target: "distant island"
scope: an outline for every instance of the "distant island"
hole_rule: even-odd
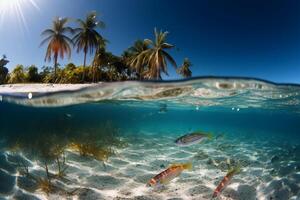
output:
[[[53,67],[46,66],[42,67],[41,71],[34,65],[26,67],[22,65],[17,65],[10,73],[5,66],[9,61],[4,55],[0,62],[0,84],[31,83],[58,83],[62,84],[69,83],[89,83],[103,81],[147,80],[162,80],[162,74],[168,75],[168,65],[172,65],[178,74],[185,78],[193,76],[190,68],[192,64],[188,58],[185,58],[181,66],[178,67],[176,62],[168,51],[175,46],[167,42],[167,38],[168,32],[159,31],[154,28],[154,39],[136,40],[133,45],[124,51],[121,56],[117,56],[107,50],[106,46],[108,41],[97,30],[105,28],[105,23],[97,18],[96,12],[90,12],[84,20],[80,19],[77,20],[78,27],[73,28],[68,26],[69,19],[56,17],[52,23],[52,27],[43,31],[42,34],[43,39],[40,46],[47,45],[45,59],[45,61],[53,61]],[[58,60],[66,57],[71,58],[72,49],[84,53],[83,65],[77,66],[71,62],[65,66],[60,66]],[[94,56],[91,64],[87,65],[87,54],[95,55]]]

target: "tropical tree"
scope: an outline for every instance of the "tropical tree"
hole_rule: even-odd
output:
[[[10,77],[8,82],[11,83],[25,83],[26,81],[26,76],[25,71],[23,65],[17,65],[12,72],[11,71]]]
[[[46,83],[54,82],[54,76],[53,78],[54,73],[53,75],[54,70],[53,67],[45,66],[43,66],[41,72],[40,71],[39,75],[41,82]]]
[[[8,72],[8,68],[0,66],[0,85],[5,83],[7,78]]]
[[[40,81],[40,77],[38,72],[38,68],[34,65],[32,65],[28,67],[27,72],[27,81],[30,82],[38,82]]]
[[[10,61],[6,60],[6,56],[4,54],[1,60],[0,58],[0,84],[4,84],[7,78],[8,72],[8,68],[5,67],[5,65]]]
[[[188,58],[185,58],[183,63],[180,68],[177,69],[177,73],[181,75],[185,78],[190,78],[192,75],[192,70],[191,72],[190,68],[192,65],[192,64]]]
[[[122,57],[119,57],[114,55],[110,52],[107,52],[106,55],[108,62],[106,74],[108,78],[108,80],[113,81],[117,81],[129,79],[127,78],[130,77],[131,71],[129,68],[129,66],[124,63]]]
[[[132,67],[135,72],[136,72],[139,79],[141,79],[142,78],[142,74],[145,72],[147,67],[145,61],[146,56],[145,51],[149,50],[149,46],[145,41],[141,40],[137,40],[132,47],[129,48],[125,51],[124,52],[122,56],[125,61],[125,63]]]
[[[145,39],[144,41],[150,48],[139,55],[138,62],[144,64],[148,65],[148,70],[146,74],[146,77],[152,79],[160,80],[161,78],[161,72],[165,73],[168,76],[167,63],[168,62],[175,67],[176,70],[177,66],[177,65],[175,61],[171,56],[166,50],[168,50],[174,47],[175,46],[166,42],[168,32],[156,31],[158,30],[154,29],[155,39],[154,41],[153,41],[149,39]]]
[[[42,36],[46,38],[41,42],[40,46],[45,45],[43,44],[48,43],[48,46],[46,52],[45,60],[51,61],[52,56],[53,56],[54,62],[54,77],[56,77],[58,61],[58,56],[60,56],[63,60],[66,53],[70,59],[71,55],[71,47],[73,43],[69,36],[73,34],[73,29],[70,27],[66,26],[68,21],[68,18],[60,18],[56,17],[53,21],[53,23],[52,28],[46,30],[42,32]]]
[[[99,40],[103,37],[98,33],[96,29],[99,28],[104,28],[105,26],[104,21],[97,20],[96,16],[97,18],[96,12],[92,12],[90,13],[89,13],[84,21],[80,19],[77,20],[79,26],[80,27],[75,29],[75,35],[73,38],[74,44],[77,48],[77,52],[83,51],[84,55],[84,62],[83,67],[87,66],[86,65],[86,57],[88,52],[93,53],[93,52],[97,47],[99,43]]]
[[[62,71],[60,75],[61,76],[59,81],[61,82],[59,83],[79,83],[83,81],[83,80],[82,81],[83,72],[86,70],[88,70],[88,68],[84,68],[81,66],[76,67],[73,63],[68,63]],[[87,79],[90,77],[86,77],[86,80],[84,80],[85,81],[90,81],[88,80]]]
[[[101,67],[107,66],[109,63],[109,56],[106,51],[106,45],[108,41],[102,38],[98,38],[98,43],[95,54],[93,59],[92,66],[92,78],[93,82],[94,82],[99,79],[99,73],[98,73]]]

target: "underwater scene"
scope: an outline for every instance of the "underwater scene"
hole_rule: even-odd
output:
[[[246,78],[224,78],[204,77],[184,81],[148,82],[133,81],[79,85],[69,90],[67,85],[62,89],[57,85],[7,85],[0,87],[0,199],[73,199],[142,200],[197,200],[212,199],[245,200],[277,200],[300,199],[300,85],[277,84],[261,80]]]

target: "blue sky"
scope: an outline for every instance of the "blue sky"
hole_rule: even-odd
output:
[[[40,33],[45,29],[51,26],[52,19],[56,16],[75,18],[84,18],[89,11],[96,10],[107,26],[105,30],[100,30],[101,34],[110,41],[108,49],[118,56],[137,39],[152,38],[154,27],[170,31],[168,42],[176,45],[176,49],[169,51],[180,65],[185,57],[189,57],[193,64],[192,70],[194,76],[208,75],[229,76],[247,76],[267,79],[272,81],[300,83],[300,1],[294,0],[267,0],[263,1],[253,0],[193,0],[69,0],[34,0],[40,9],[35,8],[26,0],[22,0],[21,7],[26,22],[27,30],[13,12],[8,12],[0,18],[0,54],[6,54],[10,62],[8,66],[10,70],[17,64],[29,65],[34,64],[40,67],[44,65],[52,65],[52,63],[44,63],[45,47],[39,47],[41,39]],[[71,60],[58,61],[62,65],[69,62],[83,64],[83,55],[73,51]],[[179,78],[170,65],[170,76],[165,79],[174,79]],[[75,27],[77,23],[71,22],[71,26]],[[6,9],[2,7],[0,11]]]

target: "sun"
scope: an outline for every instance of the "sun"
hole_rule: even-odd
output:
[[[13,19],[15,23],[16,22],[18,22],[19,25],[23,26],[23,28],[27,29],[27,25],[24,10],[28,7],[32,7],[36,9],[37,10],[39,10],[39,8],[36,2],[36,0],[0,0],[0,25],[4,22],[9,20],[11,23]]]

